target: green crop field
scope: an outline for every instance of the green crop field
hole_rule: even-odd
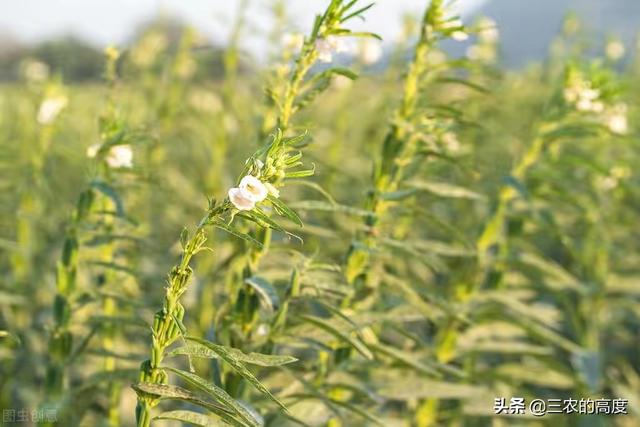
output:
[[[212,74],[196,32],[186,28],[172,44],[161,26],[149,28],[133,45],[105,49],[100,80],[74,82],[36,58],[19,63],[20,80],[0,84],[0,425],[86,426],[233,426],[237,427],[624,426],[640,426],[640,152],[640,60],[614,40],[596,53],[573,17],[555,37],[547,60],[516,70],[500,66],[500,25],[486,18],[463,23],[442,0],[424,1],[424,14],[406,21],[402,37],[381,45],[374,25],[358,33],[352,25],[371,11],[366,1],[329,0],[303,35],[288,33],[286,2],[274,1],[275,27],[269,30],[267,62],[247,63],[239,45],[253,30],[239,13],[228,46],[219,54],[220,76]],[[442,47],[464,42],[472,46],[459,56]]]

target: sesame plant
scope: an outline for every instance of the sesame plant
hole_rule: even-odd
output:
[[[276,133],[269,144],[248,158],[238,186],[230,189],[227,198],[220,202],[210,201],[208,210],[191,236],[185,228],[181,237],[182,254],[180,263],[173,268],[170,274],[163,309],[155,314],[151,358],[142,365],[139,385],[134,386],[139,397],[136,417],[139,425],[149,425],[151,420],[150,410],[158,404],[160,397],[178,397],[182,392],[165,385],[167,381],[167,372],[171,372],[226,404],[222,406],[200,404],[225,420],[242,425],[260,425],[261,421],[219,386],[190,372],[161,366],[165,351],[178,338],[204,346],[225,362],[240,376],[286,411],[286,407],[246,368],[245,363],[252,363],[253,358],[261,358],[268,367],[268,355],[246,355],[238,348],[223,346],[186,335],[186,328],[182,322],[185,311],[179,300],[186,290],[192,271],[190,263],[193,256],[206,249],[205,227],[212,226],[223,230],[252,244],[257,248],[248,248],[247,266],[243,268],[243,277],[250,278],[271,238],[271,230],[287,232],[269,216],[272,211],[302,226],[299,216],[278,198],[286,179],[307,177],[313,174],[313,170],[300,170],[302,153],[298,150],[306,135],[285,137],[293,114],[309,102],[323,90],[333,74],[346,74],[353,77],[348,71],[332,68],[305,81],[310,69],[317,60],[329,63],[333,50],[340,51],[341,36],[371,36],[367,33],[355,33],[341,27],[344,22],[358,16],[368,8],[354,9],[356,2],[345,3],[336,0],[331,2],[323,15],[318,15],[311,33],[305,40],[289,79],[279,94],[276,89],[270,91],[270,96],[277,109]],[[256,224],[263,233],[259,240],[232,225],[235,218],[241,218]],[[244,303],[250,296],[243,288],[234,304],[241,310],[242,328],[246,333],[246,319],[252,317]],[[179,412],[159,416],[180,419],[197,415]],[[260,291],[265,292],[258,280],[247,281]],[[202,356],[202,349],[181,350],[188,356],[193,352]],[[292,361],[275,357],[272,364],[276,365]],[[264,201],[270,208],[266,213],[260,206]],[[233,384],[237,381],[232,375],[228,381]],[[185,398],[193,402],[196,398]]]
[[[69,371],[77,359],[83,356],[95,335],[101,340],[100,351],[104,354],[103,369],[96,377],[105,377],[108,400],[106,411],[109,425],[120,425],[119,400],[121,385],[111,378],[116,370],[116,349],[114,345],[119,315],[124,319],[125,308],[116,309],[118,296],[127,294],[126,282],[118,271],[127,268],[127,261],[120,259],[119,252],[124,250],[120,241],[128,239],[127,233],[131,227],[126,217],[122,200],[117,187],[123,186],[126,181],[116,179],[133,166],[133,152],[130,144],[140,139],[140,135],[130,130],[119,116],[112,96],[100,121],[100,142],[90,145],[87,150],[87,156],[95,161],[95,170],[91,179],[80,193],[69,222],[55,276],[56,293],[53,302],[53,318],[48,345],[48,359],[46,377],[46,407],[53,407],[60,412],[60,419],[66,422],[78,422],[85,408],[79,403],[80,395],[93,386],[91,378],[85,378],[82,384],[70,379]],[[106,51],[107,61],[105,76],[112,94],[116,83],[116,64],[119,52],[109,47]],[[79,275],[91,266],[95,275],[96,287],[88,288],[78,284]],[[96,305],[102,313],[88,318],[82,312],[81,317],[87,324],[87,328],[78,328],[77,314],[92,305]],[[96,386],[100,386],[102,381],[96,381]]]

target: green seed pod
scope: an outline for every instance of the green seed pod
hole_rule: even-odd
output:
[[[147,359],[141,363],[140,368],[139,378],[139,382],[149,382],[150,378],[151,368],[151,364],[150,360]]]
[[[164,313],[161,309],[155,313],[154,318],[153,329],[156,333],[160,332],[161,324],[164,318]]]
[[[151,366],[154,367],[160,366],[159,365],[162,359],[162,349],[157,346],[154,345],[152,349]]]
[[[156,375],[155,379],[157,383],[163,384],[167,384],[168,382],[168,376],[166,372],[162,370],[156,370]]]
[[[54,320],[57,325],[65,325],[68,323],[70,316],[70,308],[67,300],[65,296],[59,294],[55,296],[53,309],[54,313]]]

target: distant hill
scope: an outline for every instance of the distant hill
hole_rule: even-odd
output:
[[[478,10],[477,14],[489,16],[498,22],[501,34],[502,52],[505,64],[509,66],[521,66],[531,61],[540,60],[547,56],[550,43],[560,30],[565,16],[570,12],[575,12],[583,24],[584,28],[601,40],[611,35],[616,35],[624,41],[628,51],[634,46],[637,33],[640,32],[640,0],[491,0]]]

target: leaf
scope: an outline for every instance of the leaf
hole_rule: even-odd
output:
[[[485,196],[466,188],[446,183],[439,182],[419,181],[410,181],[408,185],[416,189],[426,191],[441,197],[454,198],[463,198],[475,200],[485,200]]]
[[[263,244],[257,240],[249,235],[238,230],[232,227],[221,221],[213,219],[210,223],[213,227],[219,228],[229,233],[246,241],[255,245],[262,250]]]
[[[243,362],[237,356],[237,352],[234,352],[233,349],[216,344],[194,337],[187,337],[186,339],[200,344],[207,347],[218,354],[220,358],[232,367],[238,374],[244,378],[257,389],[281,407],[286,413],[288,411],[284,404],[271,393],[246,367]]]
[[[412,246],[417,249],[434,253],[442,256],[459,257],[468,257],[475,256],[475,250],[467,248],[463,246],[435,240],[423,239],[425,240],[415,240],[407,242],[407,244]]]
[[[349,344],[365,358],[371,360],[373,359],[373,355],[364,343],[360,339],[353,337],[349,334],[340,330],[323,318],[307,315],[299,315],[300,318],[320,328],[343,341]]]
[[[380,381],[381,385],[378,389],[379,394],[387,399],[396,400],[429,399],[427,398],[448,399],[458,399],[462,400],[472,398],[488,391],[485,388],[469,384],[439,381],[431,380],[408,375],[408,372],[403,372],[407,377],[401,381],[399,381],[383,376]]]
[[[381,193],[380,197],[382,200],[393,201],[399,201],[411,196],[416,193],[416,189],[408,189],[404,190],[401,190],[390,192]]]
[[[278,214],[288,218],[294,222],[301,227],[304,226],[299,216],[285,204],[279,199],[271,195],[268,195],[267,198],[271,203]]]
[[[180,236],[180,239],[181,247],[184,249],[182,250],[186,249],[187,245],[189,241],[189,231],[186,227],[182,229]]]
[[[211,396],[223,404],[226,410],[236,415],[249,425],[255,427],[262,427],[262,422],[256,418],[253,414],[237,401],[233,398],[224,390],[213,383],[202,378],[195,374],[175,368],[167,367],[162,368],[174,373],[183,379]]]
[[[375,3],[372,3],[359,9],[353,12],[348,15],[341,18],[340,22],[343,23],[355,17],[357,17],[375,5]],[[350,5],[345,6],[344,11],[346,11],[353,5],[357,3],[358,2],[354,1],[349,4]]]
[[[489,90],[483,86],[469,81],[464,79],[447,77],[445,77],[436,79],[436,83],[453,84],[457,84],[462,85],[481,93],[489,93]]]
[[[385,422],[374,416],[367,411],[362,409],[357,406],[344,401],[340,401],[336,399],[331,399],[332,403],[336,405],[344,408],[377,425],[385,427]]]
[[[383,40],[382,37],[375,33],[369,32],[356,32],[348,31],[343,35],[353,37],[374,38],[381,41]]]
[[[286,232],[282,227],[273,220],[259,208],[255,207],[253,210],[239,213],[238,212],[237,216],[247,219],[256,223],[260,226],[264,228],[270,228],[274,229],[278,231]]]
[[[245,279],[244,283],[248,285],[258,293],[261,303],[268,311],[273,312],[279,308],[280,304],[280,299],[274,287],[266,280],[257,276],[253,276]]]
[[[287,185],[300,185],[310,187],[318,192],[327,199],[327,201],[333,205],[336,205],[337,203],[330,194],[330,193],[317,183],[306,180],[289,180]]]
[[[148,394],[162,398],[167,399],[184,401],[209,410],[219,415],[225,420],[238,427],[262,427],[259,425],[241,422],[232,417],[234,411],[217,403],[204,400],[190,391],[178,386],[164,384],[148,383],[138,383],[131,386],[140,395]]]
[[[239,361],[250,364],[265,367],[271,367],[280,366],[295,362],[299,359],[286,355],[270,355],[252,352],[247,354],[237,349],[227,348],[228,351],[236,357]],[[181,355],[185,355],[202,358],[219,359],[218,353],[200,344],[190,344],[176,348],[167,354],[168,356]]]
[[[183,410],[176,410],[174,411],[168,411],[154,417],[154,420],[172,420],[179,421],[192,424],[197,426],[204,427],[219,427],[224,425],[213,419],[203,414],[191,411]]]
[[[112,200],[115,206],[116,210],[116,215],[119,217],[125,217],[124,205],[121,198],[117,192],[112,186],[105,182],[96,180],[90,183],[91,187],[96,189]]]
[[[560,265],[552,261],[532,253],[522,253],[518,255],[518,261],[530,266],[537,268],[548,276],[548,280],[544,281],[552,288],[556,290],[567,289],[572,289],[578,291],[583,290],[580,281]]]
[[[365,210],[344,205],[328,203],[323,201],[314,201],[303,201],[290,204],[292,208],[303,210],[317,211],[334,212],[343,213],[356,216],[367,217],[374,215],[373,212]]]
[[[379,343],[374,344],[370,344],[371,350],[381,353],[402,364],[410,367],[425,375],[440,376],[442,375],[433,368],[428,366],[416,359],[414,355]]]
[[[312,176],[315,174],[315,167],[314,169],[302,170],[298,171],[286,172],[285,174],[285,178],[289,179],[296,178],[300,178]]]

